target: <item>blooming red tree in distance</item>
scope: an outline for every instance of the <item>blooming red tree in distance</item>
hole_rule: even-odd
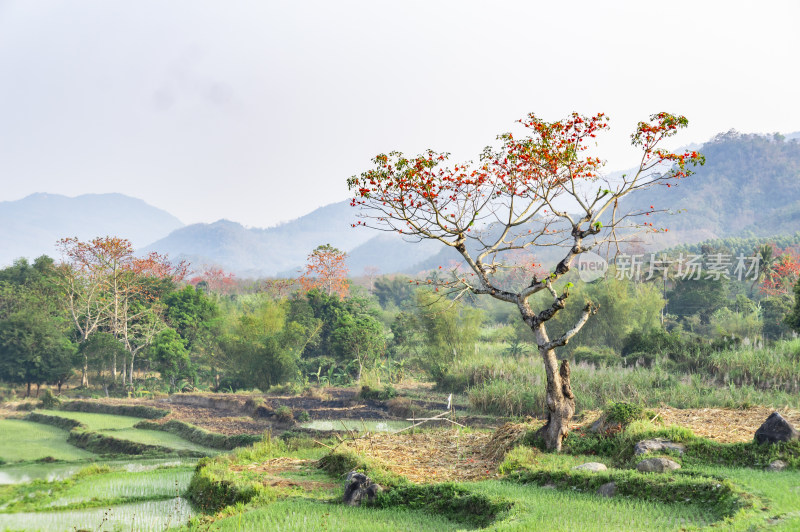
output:
[[[146,347],[164,326],[158,301],[164,291],[173,283],[181,281],[186,275],[187,263],[171,263],[166,256],[153,252],[144,257],[137,257],[130,241],[118,237],[106,236],[84,242],[76,238],[65,238],[58,242],[65,259],[57,266],[64,303],[76,328],[79,344],[85,341],[96,331],[108,331],[122,343],[128,352],[130,364],[129,376],[131,385],[135,356],[140,350]],[[88,385],[88,360],[84,354],[82,377],[82,386]],[[112,363],[112,374],[115,381],[117,374],[117,362],[115,354]],[[125,378],[126,367],[123,361],[123,382]]]
[[[328,243],[317,247],[308,257],[306,266],[298,280],[303,290],[306,292],[317,287],[329,296],[335,293],[344,298],[349,294],[348,269],[346,263],[346,254]]]
[[[548,448],[559,451],[575,409],[575,399],[571,387],[569,362],[563,361],[559,367],[555,349],[567,344],[598,308],[587,302],[578,321],[565,333],[552,339],[548,334],[547,322],[567,305],[570,284],[556,288],[556,283],[567,273],[578,255],[605,246],[616,247],[619,241],[638,227],[658,231],[639,217],[655,211],[621,212],[619,200],[632,192],[659,185],[671,186],[673,182],[691,174],[690,167],[705,162],[699,152],[674,153],[660,147],[663,140],[689,124],[685,117],[664,113],[654,114],[649,121],[639,123],[631,137],[633,145],[641,149],[641,160],[636,171],[613,182],[603,179],[599,173],[605,163],[586,153],[589,143],[609,125],[603,113],[590,117],[574,114],[560,121],[547,122],[531,114],[519,122],[529,131],[522,139],[508,133],[499,136],[500,148],[485,148],[477,164],[469,162],[446,166],[449,154],[430,151],[411,158],[396,151],[373,158],[374,168],[347,180],[354,195],[351,204],[361,209],[360,220],[353,225],[400,233],[408,239],[434,239],[458,251],[469,269],[469,274],[455,272],[449,288],[490,296],[517,306],[523,321],[532,329],[546,370],[546,403],[549,419],[540,432]],[[506,260],[507,255],[541,246],[563,248],[562,259],[542,276],[530,272],[524,283],[511,289],[498,282],[499,273],[514,265]],[[545,294],[545,303],[534,308],[533,295]]]
[[[773,245],[773,250],[771,256],[775,258],[764,271],[764,278],[760,287],[762,292],[770,296],[783,295],[791,295],[800,275],[800,254],[797,250],[790,248],[781,250]]]
[[[199,285],[203,286],[210,292],[226,294],[231,292],[236,286],[235,274],[226,272],[222,268],[211,266],[205,266],[203,270],[190,278],[189,283],[196,287]]]

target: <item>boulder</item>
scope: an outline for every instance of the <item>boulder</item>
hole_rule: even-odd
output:
[[[573,467],[572,470],[580,470],[596,472],[599,471],[606,471],[607,469],[606,465],[602,463],[596,462],[587,463]]]
[[[680,464],[665,458],[650,458],[642,461],[637,464],[636,469],[641,472],[656,472],[660,473],[681,468]]]
[[[657,452],[666,450],[678,452],[681,456],[685,451],[685,446],[681,444],[672,442],[668,440],[654,439],[650,440],[644,440],[637,443],[634,448],[634,455],[644,454],[650,452]]]
[[[757,430],[755,434],[755,441],[760,444],[763,443],[771,443],[784,442],[800,438],[800,435],[796,429],[777,412],[773,412]]]
[[[781,471],[785,469],[788,465],[785,461],[781,460],[776,460],[772,462],[771,462],[767,468],[765,469],[768,471]]]
[[[617,493],[617,486],[615,482],[609,482],[600,486],[597,491],[597,495],[604,497],[614,497]]]
[[[365,474],[354,471],[348,473],[345,482],[345,489],[343,498],[343,502],[351,506],[359,506],[363,500],[369,501],[375,498],[376,495],[383,490],[381,486],[371,481]]]

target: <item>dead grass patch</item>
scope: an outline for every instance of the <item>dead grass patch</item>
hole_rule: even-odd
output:
[[[684,410],[667,407],[663,407],[652,409],[658,413],[658,419],[667,425],[677,425],[691,429],[697,436],[723,443],[745,442],[753,440],[756,431],[772,412],[777,411],[796,428],[800,427],[800,411],[792,410],[787,408],[779,409],[758,406],[745,409],[732,409],[716,408],[690,409]]]
[[[484,451],[492,437],[492,433],[476,432],[461,432],[457,430],[449,430],[412,434],[379,434],[345,443],[343,448],[379,461],[383,465],[392,472],[402,476],[415,483],[425,484],[452,481],[466,481],[486,479],[496,474],[497,461],[485,458]]]

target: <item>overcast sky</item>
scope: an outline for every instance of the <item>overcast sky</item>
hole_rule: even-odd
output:
[[[635,163],[627,138],[637,121],[661,110],[687,115],[691,125],[677,143],[701,142],[731,127],[743,132],[800,131],[799,1],[706,1],[414,1],[220,1],[0,0],[0,201],[19,199],[35,191],[73,195],[92,192],[122,192],[169,211],[188,224],[227,218],[250,226],[267,227],[347,197],[346,178],[367,169],[374,154],[395,149],[413,154],[429,147],[469,159],[530,111],[553,121],[573,111],[589,114],[605,111],[613,120],[599,147],[610,172]]]

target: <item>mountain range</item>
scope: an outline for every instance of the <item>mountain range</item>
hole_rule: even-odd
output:
[[[176,259],[186,259],[195,266],[214,265],[243,277],[294,276],[316,246],[327,243],[347,252],[351,275],[360,276],[368,268],[381,273],[413,273],[448,264],[459,255],[437,242],[406,242],[399,235],[352,227],[358,212],[346,201],[330,204],[292,221],[270,228],[248,228],[229,220],[184,226],[177,218],[140,200],[117,194],[90,194],[72,198],[51,194],[34,194],[21,200],[0,202],[0,263],[9,264],[21,255],[30,258],[43,254],[56,256],[55,241],[68,235],[88,239],[96,236],[113,235],[129,238],[141,252],[158,251]],[[645,239],[644,246],[652,250],[715,238],[763,236],[796,232],[800,222],[800,132],[785,137],[741,134],[732,131],[716,136],[700,148],[708,160],[696,173],[670,189],[659,187],[638,192],[624,199],[623,209],[627,211],[647,210],[651,204],[664,211],[647,219],[670,230]]]

